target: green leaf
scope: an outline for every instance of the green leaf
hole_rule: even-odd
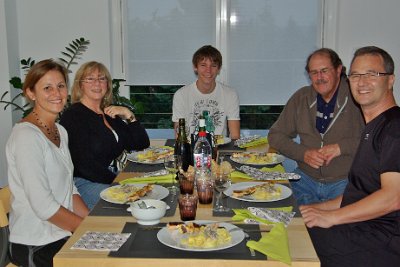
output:
[[[65,47],[66,49],[67,50],[73,54],[77,53],[76,52],[76,50],[74,50],[68,47]]]
[[[65,52],[61,52],[63,55],[68,57],[72,59],[74,57]]]
[[[72,49],[77,50],[79,46],[78,45],[74,43],[71,43],[69,44]]]
[[[65,64],[69,64],[68,63],[65,59],[61,58],[57,58]]]
[[[23,85],[23,84],[20,78],[18,77],[12,77],[9,81],[12,86],[17,89],[22,89]]]

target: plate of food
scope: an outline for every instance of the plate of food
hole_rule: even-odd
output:
[[[174,148],[172,147],[166,146],[162,146],[160,147],[150,147],[142,151],[136,151],[128,154],[127,156],[127,160],[138,163],[149,164],[160,164],[164,162],[164,158],[168,157],[174,153]]]
[[[224,145],[230,143],[232,141],[231,138],[221,135],[216,135],[216,142],[217,146],[222,145]]]
[[[275,153],[269,153],[249,152],[236,152],[231,155],[230,159],[234,162],[242,164],[255,165],[261,166],[264,165],[275,165],[281,163],[285,160],[285,156]]]
[[[224,194],[232,198],[243,201],[252,202],[271,202],[281,200],[290,197],[292,193],[291,189],[284,185],[271,182],[243,182],[234,184],[224,191]]]
[[[165,245],[179,250],[205,252],[208,251],[214,251],[226,249],[234,246],[240,243],[244,238],[244,232],[238,227],[232,224],[220,222],[201,220],[194,221],[174,223],[169,223],[157,233],[157,237],[160,242]]]
[[[100,193],[100,197],[104,200],[111,203],[118,204],[122,204],[131,202],[135,201],[139,199],[156,199],[160,200],[163,199],[169,195],[168,189],[159,185],[151,184],[124,184],[122,185],[116,185],[105,189]]]

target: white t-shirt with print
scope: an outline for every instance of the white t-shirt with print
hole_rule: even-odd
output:
[[[196,85],[196,82],[181,88],[174,94],[173,103],[173,109],[172,122],[178,122],[180,118],[185,118],[186,125],[190,127],[190,133],[193,133],[198,122],[199,117],[205,109],[208,111],[213,121],[215,128],[215,134],[227,136],[227,120],[240,120],[239,99],[235,90],[219,82],[216,83],[216,88],[209,94],[204,94],[199,91]]]

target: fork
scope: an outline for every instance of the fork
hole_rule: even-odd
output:
[[[253,248],[248,247],[250,252],[250,254],[253,258],[254,257],[256,256],[255,252]],[[251,239],[249,235],[249,233],[248,235],[245,231],[244,233],[246,242],[246,244],[248,240],[249,242]]]

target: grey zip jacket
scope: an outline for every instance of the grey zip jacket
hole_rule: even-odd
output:
[[[305,173],[317,181],[326,183],[335,182],[348,177],[348,172],[350,168],[360,140],[361,133],[364,128],[365,124],[360,108],[355,102],[352,96],[348,85],[347,78],[342,76],[339,86],[334,115],[328,128],[324,134],[320,134],[316,127],[317,99],[317,93],[311,85],[302,88],[295,92],[289,100],[280,116],[270,129],[268,136],[270,146],[278,151],[285,156],[296,161],[300,169]],[[325,145],[338,143],[341,151],[341,155],[333,159],[328,166],[323,166],[317,169],[313,168],[304,162],[304,155],[307,149],[316,149]],[[300,143],[293,141],[298,135],[300,139]]]

